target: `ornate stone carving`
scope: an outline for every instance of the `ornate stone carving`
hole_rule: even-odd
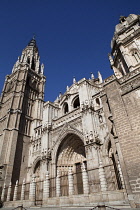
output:
[[[52,123],[47,123],[43,124],[42,129],[43,134],[44,133],[51,130],[52,126]]]
[[[121,91],[122,89],[122,95],[123,95],[133,90],[134,89],[135,89],[140,86],[140,78],[138,78],[134,80],[129,82],[129,83],[123,85]]]
[[[96,110],[94,108],[93,100],[86,100],[82,102],[81,105],[82,112],[90,110],[92,111]]]
[[[110,131],[114,138],[117,138],[118,137],[116,131],[116,129],[114,123],[113,116],[111,114],[108,118],[112,124],[111,126],[111,130]]]
[[[47,159],[51,160],[51,149],[48,149],[48,151],[43,149],[42,156],[42,160],[47,160]]]
[[[93,135],[93,131],[88,131],[90,132],[86,132],[84,136],[85,140],[85,144],[88,144],[86,145],[93,143],[95,143],[100,144],[101,142],[99,138],[99,136],[95,130]]]
[[[51,159],[51,149],[48,149],[47,158],[50,159]]]

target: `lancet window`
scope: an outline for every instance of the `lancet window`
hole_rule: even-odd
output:
[[[66,101],[64,104],[64,114],[68,113],[69,111],[68,103]]]
[[[79,96],[78,96],[74,99],[73,106],[75,108],[76,108],[80,107],[80,103]]]
[[[132,51],[132,56],[134,59],[135,63],[138,63],[140,60],[140,56],[137,50],[136,49]]]

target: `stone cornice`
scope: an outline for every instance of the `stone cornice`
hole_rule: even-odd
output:
[[[133,71],[128,73],[122,77],[118,79],[116,77],[114,74],[104,80],[104,82],[103,86],[105,86],[112,82],[116,80],[119,84],[122,84],[127,82],[135,77],[139,74],[140,74],[140,68],[138,68],[134,70]]]
[[[76,117],[69,120],[66,120],[62,121],[56,125],[57,124],[52,124],[52,131],[54,131],[58,129],[59,129],[65,125],[66,122],[67,124],[67,122],[71,124],[74,122],[77,122],[79,119],[82,123],[81,114],[80,112],[80,115],[79,115]]]
[[[79,109],[79,114],[80,112],[80,108],[78,108],[80,107],[76,108],[70,112],[69,112],[62,116],[52,120],[54,121],[52,122],[56,122],[57,124],[57,121],[60,121],[66,118],[70,118],[71,116],[71,115],[75,114],[73,115],[77,115]]]
[[[133,80],[128,82],[121,87],[122,94],[121,92],[122,96],[123,95],[134,90],[135,89],[139,88],[140,86],[140,76],[137,78],[133,79]]]
[[[104,80],[103,86],[105,86],[114,81],[117,79],[115,75],[114,74]]]
[[[134,70],[133,71],[128,73],[119,79],[118,80],[119,83],[122,84],[127,82],[138,75],[139,73],[140,75],[140,68],[138,68]]]

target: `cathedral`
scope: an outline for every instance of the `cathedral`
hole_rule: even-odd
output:
[[[95,207],[101,202],[108,206],[115,208],[140,208],[140,15],[131,14],[127,17],[121,16],[115,30],[111,43],[111,53],[108,55],[113,74],[109,77],[103,80],[99,71],[96,79],[92,73],[90,79],[83,78],[79,81],[73,80],[73,84],[68,88],[64,94],[59,94],[59,96],[54,102],[44,101],[44,88],[45,82],[44,65],[40,63],[40,59],[36,40],[33,38],[26,47],[14,65],[11,74],[6,77],[0,100],[0,197],[5,207],[16,207],[20,205],[27,207],[39,206],[48,207]]]

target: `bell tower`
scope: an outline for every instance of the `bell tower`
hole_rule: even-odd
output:
[[[40,59],[38,49],[36,44],[36,40],[33,38],[22,52],[22,55],[18,59],[14,66],[10,75],[7,75],[0,100],[0,172],[1,170],[0,179],[0,185],[3,185],[4,181],[8,185],[11,181],[13,185],[17,180],[22,181],[26,173],[27,168],[28,156],[28,151],[29,143],[31,140],[31,133],[32,127],[40,125],[42,118],[41,111],[43,107],[44,95],[44,90],[45,78],[43,74],[44,64],[40,65]]]
[[[109,53],[109,58],[111,66],[117,78],[119,78],[126,74],[139,68],[140,66],[140,15],[131,14],[127,17],[123,16],[120,17],[120,22],[115,28],[115,32],[113,38],[111,42],[111,46],[112,50],[111,55]]]

